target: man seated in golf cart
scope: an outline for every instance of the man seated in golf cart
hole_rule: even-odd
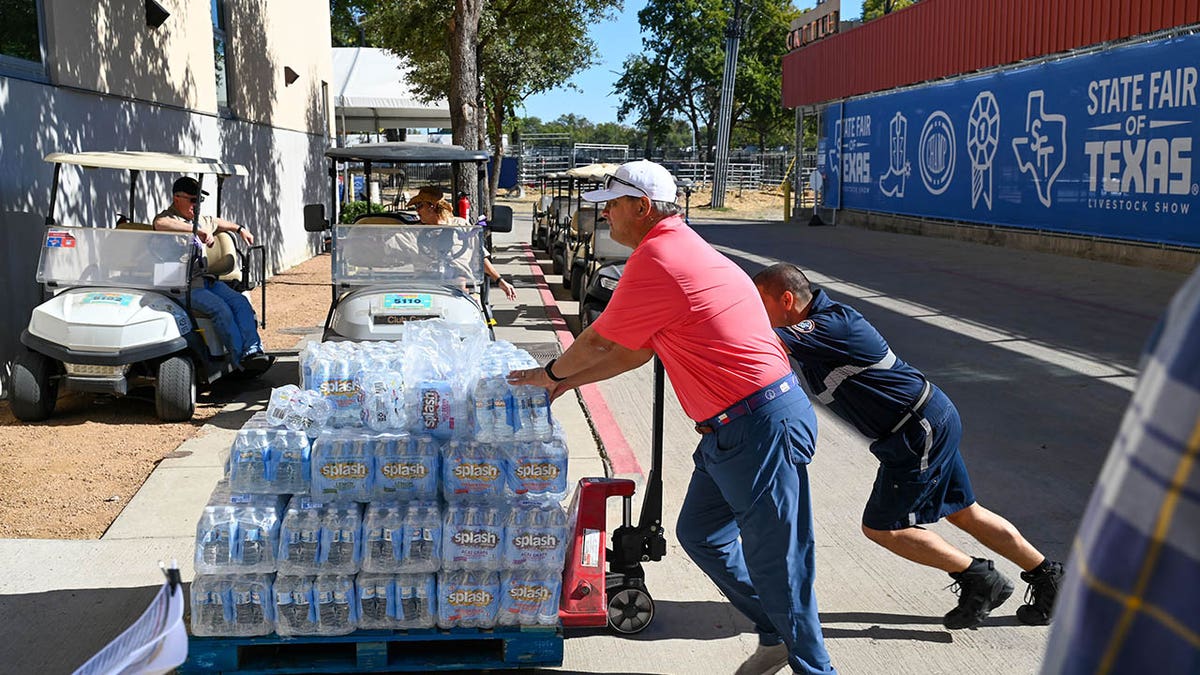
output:
[[[205,275],[191,291],[192,303],[212,318],[215,327],[230,353],[234,365],[248,371],[263,372],[271,366],[274,358],[265,354],[257,329],[255,313],[250,303],[244,296],[213,276]],[[171,206],[156,215],[153,222],[154,230],[191,233],[193,219],[197,222],[197,237],[203,246],[213,247],[217,232],[229,232],[238,234],[248,246],[254,243],[254,236],[243,226],[220,218],[209,216],[197,216],[198,206],[208,192],[201,191],[199,183],[193,178],[185,176],[174,181],[172,188],[173,197]]]

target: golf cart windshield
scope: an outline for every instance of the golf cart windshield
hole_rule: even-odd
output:
[[[373,223],[336,226],[334,233],[333,283],[343,286],[363,286],[381,283],[416,281],[460,287],[477,287],[483,279],[483,229],[469,226],[439,226]]]
[[[38,283],[62,286],[99,286],[112,285],[145,289],[186,287],[188,280],[188,265],[191,252],[191,234],[130,230],[53,226],[47,228],[40,252],[37,275]]]

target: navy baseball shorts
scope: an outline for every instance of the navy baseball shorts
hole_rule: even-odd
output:
[[[871,452],[881,461],[872,491],[863,514],[863,525],[875,530],[898,530],[916,525],[933,523],[971,505],[976,501],[967,471],[959,450],[962,433],[961,421],[957,409],[941,390],[934,387],[927,405],[898,431],[871,444]]]

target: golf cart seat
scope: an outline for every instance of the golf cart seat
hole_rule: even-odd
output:
[[[205,269],[212,275],[216,275],[219,279],[232,285],[241,282],[243,278],[241,259],[234,236],[228,232],[218,232],[215,237],[215,242],[212,247],[205,247],[201,248],[205,261]],[[120,219],[116,225],[116,229],[154,232],[153,224],[143,223]]]
[[[589,239],[595,230],[597,221],[600,211],[598,208],[587,208],[578,210],[572,215],[571,224],[571,231],[578,237],[585,239]]]

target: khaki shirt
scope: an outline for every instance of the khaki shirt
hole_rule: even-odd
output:
[[[210,234],[216,234],[217,230],[216,219],[211,216],[201,215],[197,220],[198,229],[204,230]],[[185,222],[190,222],[187,218],[178,212],[173,205],[155,215],[151,222],[157,221],[160,218],[172,218]]]

